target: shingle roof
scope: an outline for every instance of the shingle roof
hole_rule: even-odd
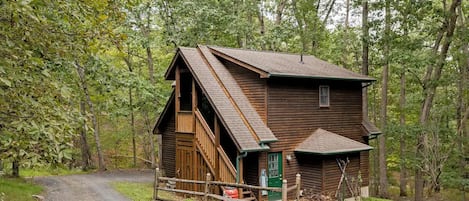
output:
[[[253,133],[247,122],[243,119],[243,115],[239,111],[238,104],[234,104],[230,99],[229,94],[227,94],[221,81],[217,76],[216,72],[214,72],[209,63],[214,61],[208,62],[208,59],[200,52],[201,50],[194,48],[185,48],[181,47],[179,50],[186,64],[187,64],[195,79],[209,99],[217,114],[221,117],[221,121],[230,134],[240,150],[241,151],[256,151],[265,149],[266,147],[261,146],[255,137],[257,133]]]
[[[366,136],[372,138],[376,136],[381,134],[382,132],[372,123],[368,120],[366,119],[362,121],[362,127],[365,132]]]
[[[300,77],[307,78],[330,79],[354,80],[359,81],[374,81],[375,79],[351,71],[319,59],[313,56],[307,55],[303,55],[303,62],[300,62],[301,55],[272,52],[237,49],[217,47],[210,46],[210,48],[214,54],[223,58],[232,60],[232,59],[257,72],[265,73],[264,77]]]
[[[306,139],[295,148],[296,152],[310,153],[312,154],[325,155],[340,154],[344,153],[357,152],[370,150],[373,148],[365,144],[361,143],[340,135],[339,135],[320,128],[315,131]]]
[[[267,143],[277,141],[277,139],[270,129],[266,125],[262,120],[262,119],[255,109],[253,108],[248,99],[236,81],[228,70],[215,56],[211,54],[210,50],[205,46],[199,46],[199,49],[209,63],[210,67],[214,70],[214,72],[221,82],[220,82],[226,90],[227,94],[231,97],[236,108],[239,108],[241,117],[246,120],[247,123],[255,133],[258,138],[259,142],[263,143]]]

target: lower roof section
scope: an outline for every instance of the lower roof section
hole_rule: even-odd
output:
[[[295,152],[306,153],[320,155],[330,155],[350,153],[363,151],[367,151],[373,149],[371,146],[362,143],[334,133],[320,128],[315,131],[306,139],[295,148]]]

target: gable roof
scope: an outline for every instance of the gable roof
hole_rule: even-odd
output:
[[[364,151],[370,150],[373,148],[365,144],[361,143],[340,135],[339,135],[320,128],[315,131],[306,139],[295,148],[295,152],[299,152],[306,153],[322,155],[328,155],[348,153]]]
[[[209,46],[213,54],[242,66],[260,74],[260,76],[264,78],[277,77],[311,78],[320,79],[326,79],[347,80],[367,82],[375,81],[375,79],[369,77],[346,69],[327,62],[310,55],[302,55],[303,62],[300,62],[301,56],[297,54],[291,54],[272,52],[238,49],[217,47]]]
[[[209,51],[206,47],[200,46],[197,48],[190,48],[182,47],[178,48],[176,55],[167,73],[166,78],[171,80],[172,76],[168,76],[168,72],[172,70],[178,58],[182,59],[198,84],[206,96],[224,126],[240,151],[244,152],[264,150],[269,148],[263,144],[265,143],[277,141],[277,139],[272,132],[262,120],[259,115],[251,105],[239,86],[232,76],[224,67]],[[159,120],[155,128],[159,128],[161,121]],[[164,118],[164,113],[159,118]]]

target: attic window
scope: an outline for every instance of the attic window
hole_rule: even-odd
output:
[[[322,107],[329,107],[330,105],[329,99],[330,101],[329,94],[330,96],[329,90],[329,86],[325,85],[320,85],[319,88],[319,106]]]

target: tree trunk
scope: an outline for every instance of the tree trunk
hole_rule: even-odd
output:
[[[265,28],[264,15],[263,1],[262,0],[259,2],[258,15],[259,25],[259,29],[261,36],[264,36],[265,32]],[[261,40],[261,46],[262,50],[266,50],[266,45],[264,40]]]
[[[455,29],[455,24],[457,17],[456,12],[456,8],[461,4],[461,0],[453,0],[449,12],[449,19],[447,19],[442,27],[445,28],[446,35],[440,54],[438,54],[439,44],[441,40],[441,36],[438,36],[433,50],[434,55],[438,58],[436,64],[428,66],[424,81],[423,80],[424,99],[422,102],[422,108],[419,117],[419,122],[421,126],[425,127],[427,124],[436,91],[446,59],[448,51],[452,41],[452,37]],[[424,182],[423,173],[421,168],[417,166],[415,174],[415,201],[423,201]],[[419,160],[423,155],[424,148],[426,141],[427,135],[423,130],[419,135],[417,139],[417,147],[416,153]]]
[[[400,155],[401,159],[400,166],[400,196],[404,197],[407,196],[407,168],[405,163],[406,137],[406,117],[405,113],[406,105],[406,90],[405,92],[406,84],[405,69],[403,69],[401,73],[400,80],[400,99],[399,103],[400,113],[400,125],[402,129],[400,135]]]
[[[89,108],[91,115],[94,132],[95,141],[97,150],[98,158],[98,166],[99,171],[105,171],[106,167],[103,154],[102,152],[99,134],[99,129],[95,109],[94,111],[94,106],[91,100],[86,80],[86,73],[84,68],[77,63],[76,64],[76,68],[81,82],[81,86],[85,96],[87,104]]]
[[[466,152],[465,145],[468,139],[466,127],[467,121],[469,114],[469,103],[465,94],[467,94],[469,87],[469,43],[468,39],[461,39],[463,43],[460,50],[462,56],[459,60],[458,64],[459,68],[460,79],[458,83],[458,95],[457,120],[457,125],[459,137],[458,148],[460,152],[459,166],[461,174],[460,177],[463,178],[466,176],[465,166],[466,168]],[[463,12],[461,7],[459,7],[459,20],[462,33],[468,35],[469,31],[466,24],[466,19]],[[465,185],[462,181],[460,189],[463,192],[465,192]],[[465,193],[462,193],[462,200],[465,201],[466,200]]]
[[[12,176],[15,177],[19,177],[19,162],[16,158],[12,163]]]
[[[361,70],[363,75],[369,75],[369,58],[368,60],[369,54],[369,38],[368,15],[368,0],[362,0],[362,66]],[[371,160],[373,161],[370,175],[370,195],[377,195],[377,182],[375,173],[377,168],[373,168],[377,166],[376,160]],[[368,109],[368,88],[363,86],[362,93],[362,101],[363,119],[369,120]],[[376,151],[372,151],[371,158],[377,155]]]
[[[385,3],[385,23],[384,50],[383,55],[385,60],[382,72],[381,110],[380,114],[381,114],[380,122],[383,133],[378,137],[379,143],[379,196],[383,198],[387,198],[388,196],[387,188],[388,186],[387,172],[386,153],[386,140],[387,112],[387,97],[389,70],[390,57],[389,53],[390,49],[390,28],[391,24],[390,19],[390,1],[388,0]]]
[[[83,118],[83,123],[82,128],[80,134],[80,144],[82,159],[82,169],[85,171],[91,168],[92,164],[91,154],[89,146],[87,140],[87,135],[86,116],[86,108],[85,103],[84,101],[80,101],[80,111]]]
[[[369,45],[369,41],[368,14],[368,0],[362,0],[362,70],[361,68],[363,76],[364,75],[368,75],[368,67]],[[367,87],[363,87],[362,97],[363,117],[364,119],[368,119],[368,100]]]
[[[348,34],[349,24],[350,3],[350,0],[346,0],[346,13],[344,25],[344,31],[343,42],[342,63],[344,68],[348,68],[348,62],[349,46],[349,38]]]
[[[154,71],[154,66],[152,53],[150,45],[150,40],[151,18],[152,15],[151,10],[151,6],[149,2],[147,5],[146,26],[141,27],[142,32],[146,39],[147,43],[146,49],[147,61],[147,67],[148,65],[150,83],[155,86]],[[155,150],[153,136],[152,132],[148,132],[148,138],[149,138],[147,142],[143,142],[145,143],[149,142],[149,155],[151,163],[151,167],[154,168],[156,167]],[[158,103],[158,101],[156,98],[154,103],[156,107]],[[146,111],[146,115],[148,115],[147,113]]]
[[[0,159],[0,172],[2,172],[4,168],[3,162],[4,161]]]
[[[130,121],[132,140],[132,147],[133,163],[133,167],[136,167],[137,156],[136,151],[136,139],[135,126],[135,122],[134,109],[133,102],[132,85],[130,85],[129,88],[129,107],[131,119]],[[128,68],[129,72],[133,72],[132,62],[130,57],[131,57],[130,49],[127,53],[127,57],[124,57],[124,60]],[[122,53],[122,50],[118,48]],[[150,78],[152,78],[151,75]]]
[[[325,17],[322,24],[324,24],[324,26],[327,22],[329,18],[330,14],[332,10],[336,0],[331,0],[329,4],[328,2],[328,6],[325,7],[328,9]]]
[[[276,14],[275,25],[280,25],[282,20],[283,13],[287,2],[286,0],[280,0],[278,4],[277,3]]]
[[[136,155],[136,145],[135,128],[135,124],[133,106],[133,100],[132,91],[132,87],[130,87],[129,90],[129,102],[131,121],[131,125],[132,143],[133,163],[133,167],[136,167],[137,156]],[[129,69],[131,69],[130,66]]]

